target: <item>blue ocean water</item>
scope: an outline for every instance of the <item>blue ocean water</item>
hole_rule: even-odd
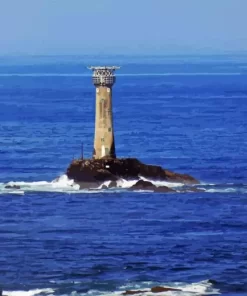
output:
[[[183,292],[169,292],[160,295],[216,295],[247,295],[247,126],[247,56],[217,56],[101,57],[97,56],[41,57],[2,57],[0,72],[0,283],[6,296],[30,296],[38,294],[71,295],[117,295],[127,289],[143,289],[156,285],[166,285],[182,288]],[[63,174],[73,158],[80,156],[82,141],[84,145],[84,157],[91,157],[93,149],[95,92],[87,65],[120,65],[114,90],[113,106],[116,149],[118,157],[137,157],[144,162],[161,165],[168,169],[183,173],[188,173],[199,179],[205,192],[177,194],[160,194],[148,192],[106,191],[77,191]],[[7,190],[3,187],[7,184],[21,184],[21,190]]]

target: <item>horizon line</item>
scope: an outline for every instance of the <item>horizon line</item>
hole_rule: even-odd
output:
[[[85,56],[92,57],[96,56],[109,57],[147,57],[181,57],[192,56],[190,57],[197,56],[229,56],[238,55],[247,56],[247,50],[242,51],[222,52],[204,52],[198,53],[200,52],[190,53],[49,53],[45,54],[39,53],[35,54],[31,53],[0,53],[0,57],[72,57]]]

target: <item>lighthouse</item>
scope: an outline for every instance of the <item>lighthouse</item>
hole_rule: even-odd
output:
[[[115,146],[114,137],[113,120],[112,107],[112,88],[116,80],[115,74],[115,70],[121,68],[116,66],[107,67],[107,66],[102,67],[98,66],[92,66],[87,69],[93,70],[93,83],[96,88],[95,121],[94,147],[93,154],[93,159],[99,159],[105,157],[116,158]]]

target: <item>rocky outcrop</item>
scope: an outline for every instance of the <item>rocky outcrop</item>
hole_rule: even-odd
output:
[[[129,179],[139,179],[140,176],[150,179],[160,180],[172,182],[178,182],[186,184],[197,184],[199,183],[196,179],[189,175],[176,173],[164,169],[160,166],[150,165],[145,164],[135,158],[103,158],[101,159],[93,159],[73,160],[67,170],[67,175],[70,179],[74,179],[74,181],[82,186],[82,184],[93,184],[97,186],[105,181],[116,181],[120,178]]]
[[[151,292],[154,293],[158,293],[172,291],[183,291],[180,289],[168,287],[156,286],[148,290],[127,290],[121,294],[124,295],[132,295]]]
[[[127,290],[121,294],[124,295],[131,295],[140,294],[143,293],[141,294],[145,293],[150,292],[150,290]]]
[[[160,187],[155,186],[152,182],[141,180],[139,180],[138,182],[128,189],[131,190],[148,190],[156,192],[174,192],[176,191],[166,186],[158,186]]]

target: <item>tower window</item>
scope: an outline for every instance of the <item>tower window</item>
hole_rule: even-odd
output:
[[[108,128],[108,132],[111,132],[113,130],[110,128]]]
[[[104,142],[104,138],[101,138],[101,142]]]

